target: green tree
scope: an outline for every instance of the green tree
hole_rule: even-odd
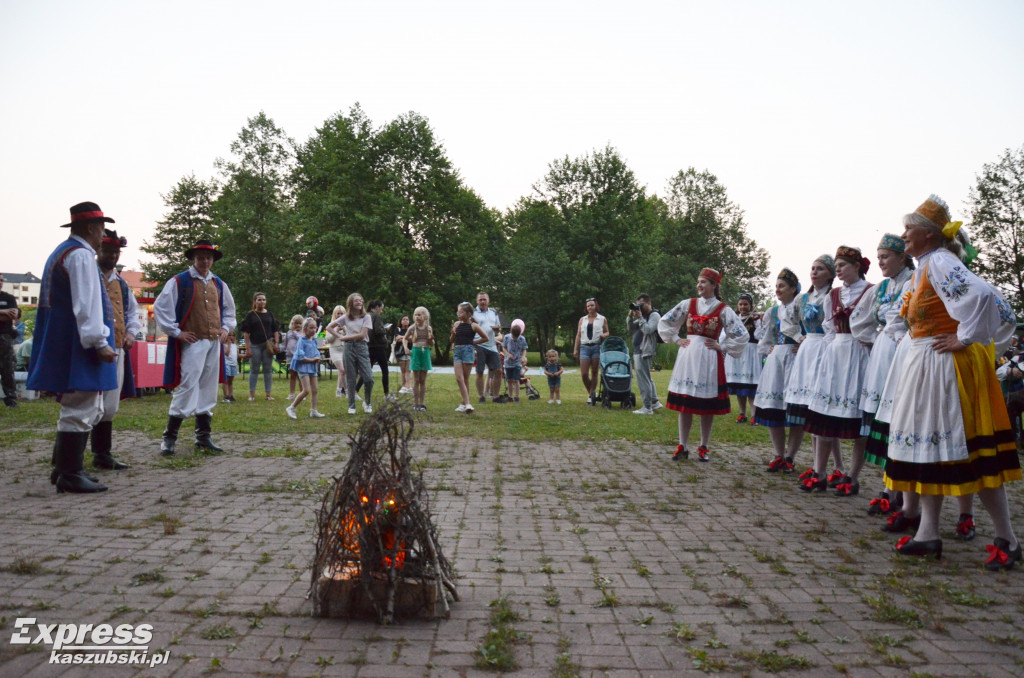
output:
[[[346,114],[334,115],[298,150],[295,176],[297,217],[301,232],[299,239],[303,278],[322,298],[340,301],[357,289],[368,299],[380,296],[393,313],[409,312],[417,305],[428,307],[438,320],[452,316],[456,302],[466,299],[492,275],[493,241],[502,237],[495,215],[463,184],[425,118],[414,113],[405,114],[377,130],[357,104]],[[447,354],[447,331],[437,330],[442,356]],[[436,327],[446,327],[446,320]]]
[[[143,272],[148,280],[163,282],[188,267],[189,263],[184,253],[193,246],[198,239],[215,239],[215,231],[211,219],[211,208],[217,192],[216,182],[197,180],[194,173],[180,179],[167,194],[161,196],[168,210],[161,221],[157,222],[157,230],[153,239],[144,242],[139,250],[155,259],[151,262],[142,262]]]
[[[296,267],[293,258],[292,212],[290,179],[294,162],[293,143],[265,113],[261,112],[249,120],[230,147],[233,156],[230,160],[218,159],[215,164],[222,174],[224,186],[212,206],[212,216],[217,228],[217,239],[225,258],[217,264],[216,272],[228,282],[237,298],[240,315],[248,310],[247,300],[257,291],[266,292],[271,307],[281,312],[292,299]]]
[[[359,291],[369,300],[380,291],[381,280],[380,271],[400,272],[397,251],[401,233],[396,220],[398,210],[397,199],[386,190],[386,184],[379,175],[374,131],[371,121],[357,104],[346,114],[338,114],[328,119],[309,140],[298,148],[295,173],[298,259],[302,264],[303,294],[316,294],[327,308],[343,302],[349,293]]]
[[[1019,318],[1024,315],[1024,146],[1017,149],[1007,149],[996,162],[984,165],[968,195],[968,218],[972,227],[970,234],[981,254],[973,266],[977,272],[1001,289],[1007,297]]]
[[[767,297],[766,284],[768,255],[747,233],[743,210],[728,198],[726,188],[707,170],[699,172],[691,167],[680,171],[669,181],[666,200],[658,209],[660,227],[656,238],[650,280],[651,293],[666,310],[683,298],[693,296],[697,277],[702,267],[711,267],[723,273],[722,299],[732,303],[740,291],[752,292],[759,301]]]
[[[566,272],[572,267],[572,254],[565,245],[566,222],[556,208],[547,201],[523,198],[505,214],[506,229],[510,234],[507,281],[502,290],[502,299],[526,322],[528,339],[532,348],[543,351],[557,346],[564,351],[571,331],[575,329],[574,311],[580,307],[579,291],[566,284],[568,276]],[[560,332],[561,323],[571,323]]]
[[[534,198],[512,211],[509,265],[514,272],[510,277],[518,285],[528,284],[530,292],[519,294],[519,315],[536,315],[531,306],[540,299],[559,299],[558,310],[551,316],[533,318],[537,329],[562,326],[569,336],[574,332],[586,298],[595,297],[609,320],[612,333],[623,334],[627,305],[645,284],[646,270],[657,225],[651,202],[616,149],[609,146],[578,158],[565,158],[552,162],[545,177],[534,186]],[[545,224],[551,234],[541,235],[527,223],[523,231],[528,237],[520,238],[519,216],[526,216],[529,222]],[[537,281],[543,258],[553,263]],[[535,203],[545,203],[555,210],[557,220]]]

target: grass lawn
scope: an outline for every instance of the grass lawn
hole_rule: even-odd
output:
[[[460,402],[454,374],[431,374],[427,381],[427,414],[417,414],[417,434],[433,437],[470,437],[495,440],[621,440],[660,443],[673,448],[677,440],[677,414],[664,408],[652,416],[635,415],[615,402],[611,410],[585,405],[585,393],[578,373],[563,376],[561,406],[547,404],[548,392],[545,378],[532,378],[542,397],[538,400],[523,400],[517,404],[477,404],[474,384],[470,385],[475,412],[467,416],[453,411]],[[299,421],[289,419],[285,413],[288,382],[283,376],[275,376],[273,384],[274,403],[263,399],[261,381],[256,402],[247,401],[247,380],[235,378],[236,403],[219,403],[214,411],[214,433],[354,433],[365,416],[360,406],[356,415],[347,415],[347,400],[334,397],[335,379],[324,376],[319,382],[321,396],[318,409],[328,416],[321,420],[308,419],[308,400],[299,405]],[[59,406],[51,399],[23,402],[16,409],[3,409],[2,420],[9,441],[53,435]],[[153,438],[154,449],[166,422],[170,396],[163,393],[122,401],[114,430],[135,430]],[[766,429],[734,423],[737,405],[733,397],[733,414],[716,418],[711,447],[716,443],[769,445]],[[665,398],[670,371],[665,368],[653,376],[660,395]],[[383,397],[379,373],[375,373],[374,403],[378,405]],[[690,444],[696,448],[699,428],[695,420]],[[399,374],[391,373],[392,390],[397,390]],[[183,431],[191,432],[192,422],[186,422]],[[190,435],[183,435],[179,442],[190,439]]]

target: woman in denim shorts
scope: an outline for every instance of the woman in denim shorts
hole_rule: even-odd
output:
[[[600,382],[599,378],[600,360],[600,344],[610,334],[606,318],[599,313],[599,306],[594,298],[590,298],[585,301],[585,306],[587,314],[580,319],[575,340],[574,355],[579,361],[580,371],[584,386],[588,394],[587,404],[595,405],[598,399],[596,393],[597,387]]]

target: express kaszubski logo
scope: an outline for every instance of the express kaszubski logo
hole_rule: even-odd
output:
[[[144,665],[151,667],[167,663],[169,654],[166,650],[150,652],[149,644],[152,640],[153,627],[149,624],[123,624],[115,626],[109,624],[37,623],[37,618],[16,618],[10,644],[15,645],[41,645],[50,647],[49,664]]]

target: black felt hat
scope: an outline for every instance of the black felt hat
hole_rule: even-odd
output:
[[[214,257],[214,261],[220,260],[223,256],[222,252],[219,251],[219,247],[212,244],[209,240],[201,239],[191,248],[185,252],[185,256],[191,261],[198,251],[207,251],[212,253]]]
[[[83,202],[70,207],[71,222],[63,225],[60,227],[70,227],[75,224],[80,224],[94,222],[100,222],[115,223],[114,219],[107,217],[96,203],[90,202]]]

